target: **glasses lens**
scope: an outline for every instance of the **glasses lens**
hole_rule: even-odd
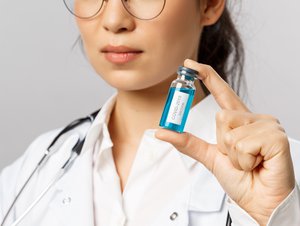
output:
[[[67,8],[71,13],[77,17],[84,19],[93,17],[94,16],[99,12],[102,6],[103,2],[103,0],[64,0],[64,3]]]
[[[165,0],[122,0],[124,6],[130,14],[140,19],[152,19],[158,16],[163,11],[165,4]]]

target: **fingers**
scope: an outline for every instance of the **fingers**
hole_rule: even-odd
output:
[[[245,111],[249,111],[248,109],[233,90],[230,87],[216,72],[213,68],[207,65],[201,64],[197,62],[187,59],[184,63],[185,66],[195,70],[199,72],[199,79],[201,79],[205,85],[214,97],[219,105],[222,109],[235,110]]]
[[[237,161],[234,165],[238,165],[241,170],[246,171],[253,171],[258,165],[264,161],[264,163],[275,156],[279,154],[281,150],[285,150],[279,146],[283,144],[287,143],[287,138],[285,143],[284,141],[285,137],[283,131],[278,131],[272,132],[267,130],[262,133],[248,136],[238,141],[235,147],[234,154],[236,157]],[[283,142],[280,141],[281,138]]]
[[[219,149],[222,153],[227,155],[228,153],[227,149],[231,148],[226,145],[226,140],[228,140],[228,135],[226,136],[227,133],[233,129],[242,126],[252,123],[258,119],[252,113],[235,111],[225,110],[216,113],[217,138],[217,141]]]
[[[211,144],[208,143],[199,138],[196,137],[189,133],[184,133],[180,134],[169,130],[163,129],[158,129],[155,135],[158,139],[171,143],[176,149],[185,154],[195,159],[205,165],[209,170],[213,171],[214,164],[215,160],[216,150],[212,148],[211,149]]]
[[[237,162],[234,164],[237,165],[242,170],[247,171],[251,171],[254,169],[262,162],[263,158],[260,154],[262,147],[263,143],[261,139],[262,139],[262,137],[258,137],[254,135],[255,136],[249,136],[239,141],[235,147],[235,151],[234,155],[236,155]]]
[[[267,115],[262,115],[245,112],[240,112],[224,110],[217,114],[216,120],[217,126],[217,135],[218,147],[221,152],[229,157],[234,167],[240,170],[248,171],[252,170],[258,166],[266,155],[268,153],[263,150],[270,150],[270,148],[265,149],[261,148],[266,146],[265,141],[268,137],[268,142],[273,144],[278,142],[276,134],[283,134],[284,130],[279,123],[278,120],[271,116]]]

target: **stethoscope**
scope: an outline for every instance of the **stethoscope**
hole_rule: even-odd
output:
[[[46,150],[44,154],[18,193],[4,216],[3,220],[0,226],[4,226],[7,219],[16,203],[22,194],[27,185],[30,181],[33,176],[38,170],[42,168],[43,164],[47,161],[52,153],[51,149],[56,143],[59,139],[63,135],[84,123],[88,122],[92,123],[96,117],[99,111],[99,110],[83,118],[77,119],[69,124],[63,129],[59,132],[50,144]],[[40,194],[28,207],[10,226],[17,226],[30,212],[39,202],[45,195],[52,186],[64,175],[65,175],[68,170],[76,158],[80,155],[83,145],[85,141],[85,137],[79,138],[73,147],[71,153],[69,157],[62,166],[49,183]],[[232,221],[228,211],[226,222],[226,226],[231,226]]]
[[[94,120],[99,110],[86,117],[78,119],[72,122],[59,132],[53,140],[46,150],[44,154],[18,193],[4,216],[3,220],[0,226],[4,226],[7,219],[16,203],[22,194],[27,185],[38,170],[42,168],[43,164],[47,161],[52,153],[51,149],[56,143],[59,139],[63,135],[77,127],[82,124],[88,122],[92,123]],[[19,224],[30,212],[39,202],[43,198],[47,192],[68,170],[76,158],[80,155],[83,145],[85,141],[85,137],[80,140],[80,136],[72,149],[69,158],[67,159],[53,178],[40,194],[28,207],[10,226],[15,226]]]

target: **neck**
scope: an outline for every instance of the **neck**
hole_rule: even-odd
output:
[[[165,83],[158,87],[152,87],[147,89],[135,91],[118,91],[115,105],[110,118],[109,125],[109,129],[113,140],[116,139],[119,141],[124,141],[138,143],[146,129],[156,129],[159,127],[159,123],[168,92],[169,87],[171,83],[170,81],[166,81]],[[198,81],[195,82],[197,91],[194,98],[193,106],[199,102],[204,98],[204,94],[202,89]]]

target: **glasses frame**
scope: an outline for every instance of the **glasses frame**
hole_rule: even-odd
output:
[[[102,0],[102,2],[99,8],[93,15],[86,17],[84,17],[77,15],[71,10],[66,2],[66,0],[63,0],[65,6],[70,13],[76,17],[81,19],[86,20],[91,19],[97,16],[101,10],[103,6],[103,3],[109,0]],[[123,6],[128,13],[132,16],[138,19],[143,20],[151,20],[156,18],[161,14],[165,7],[166,3],[167,0],[163,0],[164,2],[162,8],[158,14],[150,18],[142,18],[135,15],[129,11],[125,5],[125,1],[127,0],[121,0]]]

